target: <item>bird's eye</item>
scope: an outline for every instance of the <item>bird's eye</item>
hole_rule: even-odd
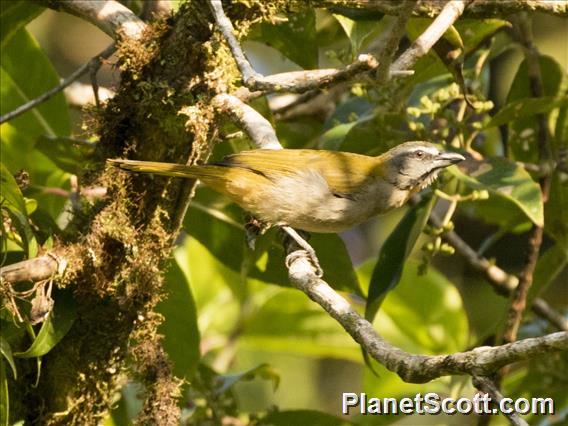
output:
[[[424,156],[424,151],[420,150],[416,150],[418,151],[415,151],[415,156],[418,158],[423,158]]]

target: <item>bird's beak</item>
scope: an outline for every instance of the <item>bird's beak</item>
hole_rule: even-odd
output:
[[[465,160],[464,156],[460,154],[451,152],[442,152],[436,157],[435,161],[438,167],[447,167]]]

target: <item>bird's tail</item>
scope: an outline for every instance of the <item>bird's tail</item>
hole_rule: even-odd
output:
[[[191,166],[179,164],[133,160],[117,159],[110,159],[106,161],[114,166],[128,171],[155,174],[172,177],[191,178],[203,179],[209,177],[219,177],[224,173],[218,167],[212,166]]]

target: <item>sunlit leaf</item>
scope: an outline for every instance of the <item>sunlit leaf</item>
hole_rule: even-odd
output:
[[[4,48],[4,47],[17,30],[21,28],[40,14],[45,9],[39,5],[31,1],[23,0],[17,1],[4,1],[0,2],[0,48]]]
[[[435,354],[463,350],[468,341],[468,322],[463,307],[461,297],[455,286],[431,265],[423,275],[418,274],[419,264],[415,260],[409,259],[405,264],[399,283],[393,290],[388,293],[376,317],[374,323],[381,335],[389,342],[410,352],[423,354],[428,353]],[[369,279],[374,268],[373,261],[367,261],[357,270],[362,279]]]
[[[48,317],[43,323],[39,332],[29,348],[23,352],[15,353],[14,356],[20,358],[26,358],[39,357],[46,354],[67,334],[76,318],[76,303],[70,291],[60,291],[54,296],[55,301],[54,306]]]
[[[389,236],[381,248],[380,253],[372,274],[370,282],[365,313],[365,318],[372,322],[384,299],[388,292],[395,288],[399,282],[404,266],[406,260],[413,248],[423,228],[427,221],[434,202],[433,198],[424,197],[419,203],[409,209],[403,218]]]
[[[0,137],[3,161],[12,174],[24,169],[30,174],[30,189],[50,185],[56,181],[58,187],[67,184],[68,176],[59,169],[41,153],[34,149],[35,142],[41,134],[67,136],[71,128],[68,109],[63,95],[59,93],[46,102],[16,118],[0,125]],[[59,84],[59,77],[51,63],[32,36],[22,28],[18,30],[1,51],[0,80],[0,113],[4,114],[39,96]],[[56,219],[66,202],[66,198],[45,194],[39,191],[32,197],[37,199],[41,209],[49,212]]]
[[[360,348],[345,332],[339,324],[302,293],[295,289],[279,288],[274,288],[270,291],[262,291],[252,298],[258,301],[258,307],[247,323],[247,327],[243,331],[238,343],[241,350],[292,354],[312,358],[328,358],[345,359],[356,362],[361,362]]]
[[[543,204],[540,186],[535,182],[524,168],[504,158],[498,157],[490,157],[482,161],[478,161],[471,159],[464,163],[460,168],[450,167],[448,171],[468,186],[475,189],[483,189],[512,203],[517,207],[534,223],[539,226],[543,226],[544,222]]]

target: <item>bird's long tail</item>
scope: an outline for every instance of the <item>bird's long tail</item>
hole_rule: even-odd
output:
[[[112,165],[127,171],[156,174],[165,176],[187,178],[195,178],[220,177],[223,173],[220,167],[212,166],[191,166],[179,164],[156,162],[119,159],[109,159],[108,162]]]

